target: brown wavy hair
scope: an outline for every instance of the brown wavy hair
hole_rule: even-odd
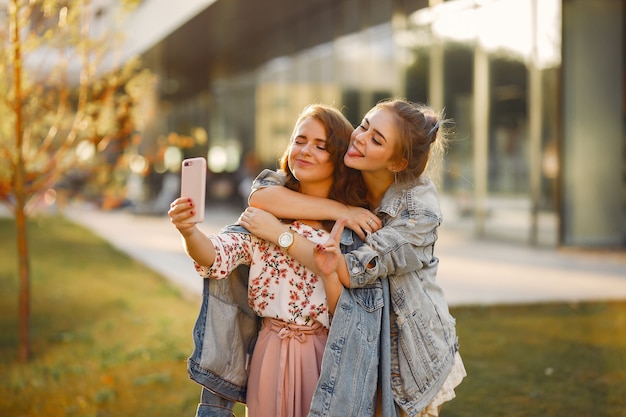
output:
[[[326,147],[334,167],[332,184],[328,198],[335,200],[350,206],[367,207],[366,189],[360,172],[344,165],[343,158],[348,148],[353,127],[343,114],[333,107],[321,104],[313,104],[305,107],[299,116],[295,124],[290,141],[290,146],[295,137],[296,128],[305,120],[311,118],[316,119],[324,126],[327,140]],[[280,167],[287,175],[286,187],[293,190],[300,192],[301,188],[299,181],[295,178],[288,165],[289,145],[279,161]]]

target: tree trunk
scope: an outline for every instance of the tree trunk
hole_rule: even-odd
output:
[[[15,139],[17,160],[15,162],[15,172],[14,181],[16,204],[15,214],[18,255],[18,271],[20,280],[18,310],[19,322],[19,360],[26,363],[30,358],[30,342],[29,333],[30,311],[30,281],[29,254],[27,240],[27,229],[25,208],[26,202],[24,179],[25,171],[23,153],[23,125],[21,76],[22,72],[22,63],[20,39],[19,10],[18,0],[12,0],[9,8],[13,49],[14,67],[14,82],[15,100],[14,104],[15,122]]]
[[[17,233],[18,263],[18,268],[20,280],[18,309],[19,311],[19,358],[21,362],[27,362],[30,358],[31,349],[30,348],[29,328],[30,318],[30,279],[29,254],[27,240],[27,232],[26,217],[24,211],[24,206],[19,204],[15,213]]]

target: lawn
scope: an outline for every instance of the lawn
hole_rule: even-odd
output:
[[[34,219],[29,225],[31,256],[31,333],[33,360],[25,365],[17,363],[17,296],[18,290],[14,223],[6,219],[0,220],[0,366],[0,416],[92,416],[96,417],[149,416],[194,416],[200,390],[187,376],[186,360],[192,349],[191,331],[199,306],[199,299],[186,299],[159,275],[123,254],[91,233],[59,217]]]
[[[31,331],[33,359],[26,365],[17,363],[17,267],[13,221],[0,218],[0,416],[92,416],[96,417],[153,416],[194,416],[200,389],[187,378],[186,359],[192,348],[191,331],[200,300],[186,298],[160,276],[120,252],[88,231],[59,217],[41,217],[30,222],[32,308]],[[626,302],[460,307],[451,309],[456,317],[462,355],[469,375],[457,390],[457,398],[443,407],[441,417],[468,416],[601,416],[626,416]]]
[[[609,302],[478,307],[452,309],[457,321],[462,354],[468,373],[467,379],[458,387],[456,399],[443,408],[443,417],[478,416],[541,416],[545,417],[582,416],[611,417],[626,416],[626,302]]]

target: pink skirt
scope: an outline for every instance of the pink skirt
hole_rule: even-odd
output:
[[[303,326],[289,323],[276,319],[264,318],[251,360],[247,394],[248,417],[303,417],[308,414],[315,389],[319,378],[322,358],[329,331],[317,322],[311,326]]]

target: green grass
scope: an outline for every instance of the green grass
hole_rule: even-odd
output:
[[[14,223],[0,218],[0,416],[185,416],[194,416],[201,389],[187,377],[186,360],[192,349],[191,330],[198,311],[199,299],[186,299],[160,276],[124,255],[91,233],[59,217],[43,218],[28,223],[31,254],[31,336],[33,360],[25,365],[17,362],[17,306],[18,282]]]
[[[457,390],[457,398],[443,407],[445,417],[462,416],[584,416],[626,416],[626,301],[606,302],[458,308],[451,310],[456,317],[462,353],[468,376]]]
[[[194,416],[200,388],[187,377],[186,360],[192,349],[191,330],[198,311],[199,299],[186,299],[160,276],[124,255],[91,233],[59,217],[41,217],[30,222],[32,308],[31,329],[33,360],[26,365],[17,363],[17,295],[18,287],[14,223],[7,219],[0,219],[0,416],[92,416],[96,417],[151,416]],[[626,416],[626,306],[625,302],[611,302],[453,308],[468,376],[457,389],[457,398],[443,406],[442,417],[471,416],[489,417],[542,416]]]

